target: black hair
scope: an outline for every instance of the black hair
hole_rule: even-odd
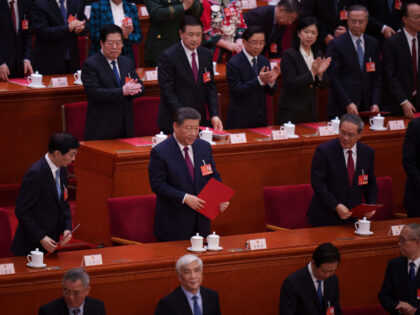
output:
[[[103,42],[105,42],[109,34],[118,33],[121,35],[121,39],[123,38],[123,34],[122,29],[118,26],[114,24],[107,24],[101,29],[100,34],[100,40]]]
[[[263,27],[259,25],[250,25],[243,33],[242,38],[247,41],[255,34],[258,33],[262,33],[265,35]]]
[[[196,120],[201,120],[201,116],[200,113],[196,110],[190,107],[183,107],[181,108],[175,112],[174,117],[174,121],[177,125],[181,125],[183,124],[185,120],[189,119]]]
[[[326,243],[319,245],[316,249],[313,254],[312,259],[316,267],[319,268],[322,264],[327,263],[335,263],[335,262],[339,263],[341,259],[340,254],[337,248],[330,243]]]
[[[300,38],[298,37],[298,33],[307,27],[311,25],[315,25],[318,31],[318,35],[316,40],[314,44],[311,47],[315,59],[317,57],[316,53],[317,53],[322,45],[321,44],[320,40],[321,40],[319,35],[320,31],[319,20],[316,18],[311,16],[307,16],[302,18],[298,19],[297,24],[294,35],[292,44],[295,49],[299,50],[300,44]]]
[[[67,153],[72,149],[78,149],[80,145],[78,140],[72,135],[68,133],[57,133],[52,135],[49,141],[48,148],[49,153],[53,153],[58,150],[63,155]]]
[[[194,15],[191,15],[187,14],[181,22],[179,26],[179,29],[183,31],[181,32],[185,32],[185,29],[187,25],[192,26],[200,26],[203,31],[203,26],[201,20],[197,19]]]

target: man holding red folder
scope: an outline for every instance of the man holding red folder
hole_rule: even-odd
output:
[[[212,150],[209,143],[198,138],[199,126],[201,116],[194,108],[184,107],[175,112],[173,127],[174,131],[173,136],[155,146],[151,152],[149,166],[149,179],[152,190],[157,196],[154,228],[154,234],[159,241],[186,240],[197,233],[206,237],[210,232],[210,220],[197,211],[204,207],[205,201],[197,197],[199,193],[211,178],[221,181],[220,176],[216,169],[212,154]],[[219,207],[222,212],[228,207],[229,202],[222,202]]]

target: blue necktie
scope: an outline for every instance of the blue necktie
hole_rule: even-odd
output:
[[[252,60],[252,65],[254,72],[256,75],[257,76],[259,75],[258,68],[257,59],[254,57]]]
[[[414,262],[410,262],[409,280],[409,286],[411,289],[414,285],[416,272],[415,271],[415,264]]]
[[[57,169],[56,171],[56,175],[55,180],[57,191],[59,201],[61,198],[61,194],[60,177],[60,169]]]
[[[111,63],[112,65],[112,69],[119,85],[121,86],[121,80],[116,66],[116,62],[114,59]]]
[[[66,9],[64,3],[65,0],[60,0],[60,8],[61,14],[63,18],[65,25],[67,22],[67,14]]]
[[[357,46],[357,53],[361,70],[363,71],[363,67],[364,55],[363,49],[361,44],[361,40],[360,38],[356,40]]]
[[[393,0],[388,0],[389,11],[392,13]]]
[[[318,284],[317,292],[319,300],[321,305],[323,304],[322,301],[323,300],[322,293],[322,280],[317,280]]]
[[[197,299],[198,301],[198,297],[197,296],[193,296],[192,298],[194,302],[193,307],[193,315],[202,315],[202,312],[200,308]]]

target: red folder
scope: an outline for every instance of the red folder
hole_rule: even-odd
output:
[[[379,114],[383,116],[389,115],[391,113],[387,111],[380,111],[379,113],[377,112],[366,111],[362,111],[358,113],[360,117],[366,117],[364,118],[368,117],[367,118],[378,115]]]
[[[259,127],[261,128],[256,128],[248,129],[249,131],[260,134],[266,136],[271,136],[271,133],[274,129],[267,127]]]
[[[152,142],[152,141],[147,140],[139,138],[128,138],[126,139],[119,139],[119,140],[127,143],[134,146],[146,146],[154,144]]]
[[[322,126],[326,126],[328,124],[325,122],[313,122],[311,123],[300,123],[299,125],[303,126],[317,130],[318,128],[318,127]]]
[[[213,134],[213,135],[217,135],[222,136],[228,135],[231,133],[224,131],[226,130],[217,130],[213,129],[213,128],[200,126],[199,129],[202,130],[206,130],[206,128],[207,128],[214,133]]]
[[[220,211],[219,206],[221,202],[226,202],[230,200],[234,193],[234,190],[224,184],[213,178],[211,178],[206,185],[199,194],[198,198],[202,199],[206,202],[203,208],[197,211],[212,220],[216,218]]]
[[[355,217],[360,218],[364,217],[364,214],[369,212],[377,210],[383,206],[382,204],[363,204],[363,203],[359,205],[350,210],[352,213],[352,217]]]

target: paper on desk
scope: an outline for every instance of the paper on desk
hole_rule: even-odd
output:
[[[350,210],[352,213],[352,217],[355,217],[360,218],[364,217],[366,213],[377,210],[383,206],[382,204],[363,204],[363,203],[359,205]]]
[[[224,184],[213,178],[211,178],[206,185],[199,194],[198,198],[202,199],[206,202],[203,208],[197,211],[212,220],[216,218],[220,211],[219,207],[220,203],[230,201],[230,200],[234,194],[234,190]]]
[[[8,82],[24,86],[29,86],[29,83],[27,79],[25,78],[16,78],[12,79],[9,79]]]
[[[151,141],[136,137],[136,138],[119,139],[120,141],[125,142],[131,145],[136,146],[146,146],[154,144]]]
[[[318,127],[322,126],[326,126],[328,124],[325,122],[312,122],[310,123],[300,123],[299,125],[303,126],[317,130],[318,128]]]

